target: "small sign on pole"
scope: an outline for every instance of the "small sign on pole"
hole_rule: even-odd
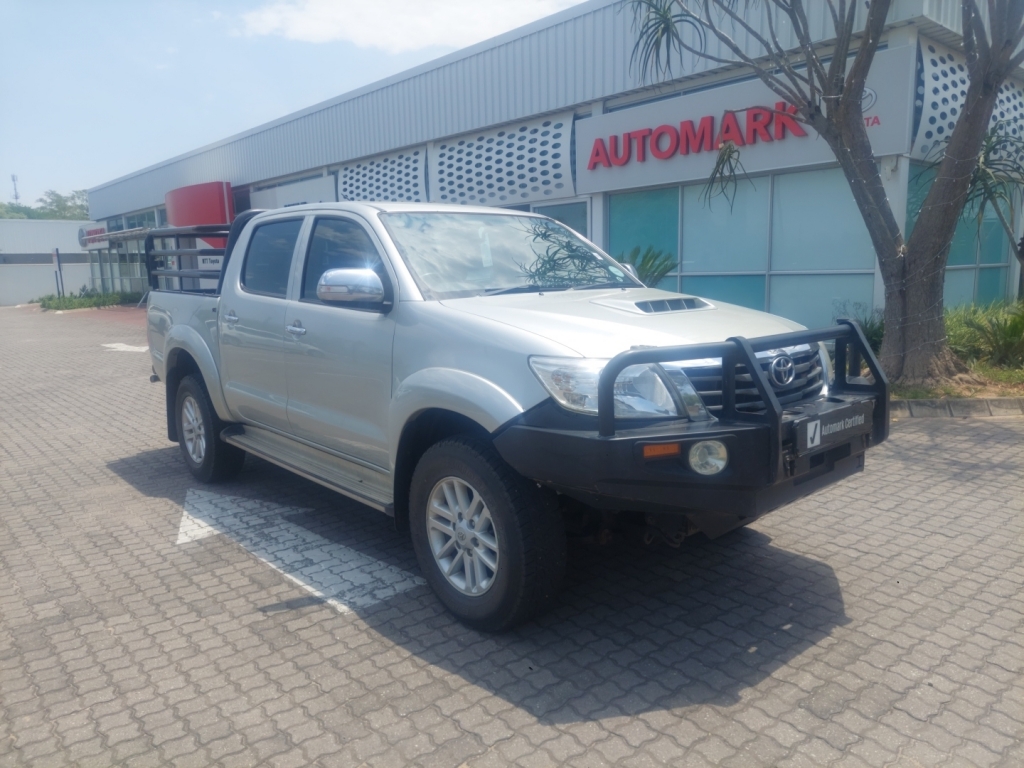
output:
[[[55,248],[52,252],[53,263],[55,271],[55,280],[57,288],[57,293],[58,297],[64,297],[64,288],[62,270],[59,249]]]

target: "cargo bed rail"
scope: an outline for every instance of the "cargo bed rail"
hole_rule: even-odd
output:
[[[247,222],[263,210],[247,210],[237,216],[231,224],[207,224],[165,227],[149,230],[145,240],[145,259],[151,290],[171,291],[207,294],[219,294],[222,284],[222,278],[232,247]],[[223,248],[213,247],[198,248],[193,245],[183,245],[182,240],[223,240],[225,244]],[[200,263],[220,258],[220,265],[215,268],[200,268]],[[155,248],[156,240],[173,240],[173,248]],[[217,286],[201,286],[200,280],[217,280]]]

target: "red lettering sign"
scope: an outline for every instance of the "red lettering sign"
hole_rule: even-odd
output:
[[[679,136],[679,153],[686,156],[691,150],[695,152],[706,151],[711,151],[714,134],[714,116],[707,116],[702,118],[695,132],[693,121],[684,121],[680,123]]]
[[[768,129],[772,121],[772,114],[770,110],[758,107],[746,110],[745,125],[745,134],[744,138],[747,145],[755,144],[755,138],[763,142],[768,142],[773,141]]]
[[[645,162],[646,158],[646,140],[652,133],[652,129],[641,129],[627,134],[629,138],[635,142],[636,148],[636,158],[638,162]]]
[[[762,107],[754,107],[738,112],[726,112],[721,119],[719,134],[715,134],[716,122],[714,116],[703,116],[695,127],[693,120],[680,121],[678,130],[672,125],[661,125],[654,129],[643,128],[604,138],[595,139],[587,166],[588,171],[600,166],[606,168],[625,165],[635,158],[636,162],[646,162],[648,153],[658,160],[669,160],[677,154],[685,155],[719,149],[724,142],[730,141],[739,147],[759,143],[768,143],[785,139],[787,133],[797,137],[807,137],[807,133],[794,116],[799,109],[784,102],[776,102],[774,110]],[[866,125],[879,125],[879,118],[865,117]],[[743,114],[743,126],[737,116]]]
[[[661,125],[652,132],[650,140],[650,149],[651,153],[655,158],[663,160],[667,159],[675,154],[679,145],[679,133],[672,125]],[[668,143],[662,149],[661,139],[668,136]]]
[[[607,148],[603,138],[597,138],[594,143],[588,164],[588,170],[592,170],[599,164],[607,168],[611,168],[611,163],[609,157]]]
[[[631,155],[631,143],[629,138],[629,134],[623,134],[623,147],[622,154],[619,154],[618,145],[619,136],[614,135],[609,138],[610,159],[612,164],[616,166],[622,166],[629,162]]]
[[[794,136],[803,137],[807,136],[806,132],[795,119],[789,116],[798,112],[798,108],[781,101],[775,104],[775,112],[773,121],[774,127],[774,138],[777,140],[784,139],[786,130],[789,130]]]
[[[730,141],[737,146],[743,146],[745,143],[735,113],[731,112],[727,112],[723,117],[721,131],[715,145],[716,149],[720,148],[723,143]]]

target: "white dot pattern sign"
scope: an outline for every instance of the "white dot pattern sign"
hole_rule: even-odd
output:
[[[560,116],[548,117],[465,135],[430,144],[430,197],[432,202],[493,205],[534,202],[549,199],[575,196],[570,159],[570,146],[573,115],[568,113]]]
[[[425,202],[427,198],[425,181],[426,161],[426,147],[420,147],[366,158],[342,167],[339,182],[340,199],[355,201]]]
[[[920,60],[914,109],[920,114],[912,155],[916,159],[937,160],[963,108],[969,82],[966,60],[963,54],[922,37],[920,43]],[[1024,138],[1024,86],[1009,79],[1001,87],[990,125],[1003,124],[1003,130],[1015,137]]]

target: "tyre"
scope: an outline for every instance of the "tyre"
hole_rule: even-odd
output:
[[[234,476],[243,468],[245,451],[219,440],[218,434],[226,425],[217,417],[204,384],[199,378],[190,375],[183,378],[178,387],[175,410],[177,432],[181,451],[188,469],[195,478],[203,482],[219,482]]]
[[[410,492],[410,526],[414,549],[424,577],[447,608],[465,624],[487,631],[499,631],[511,628],[548,607],[557,594],[565,568],[566,547],[564,525],[553,494],[516,474],[486,442],[466,435],[440,441],[425,452],[414,471]]]

